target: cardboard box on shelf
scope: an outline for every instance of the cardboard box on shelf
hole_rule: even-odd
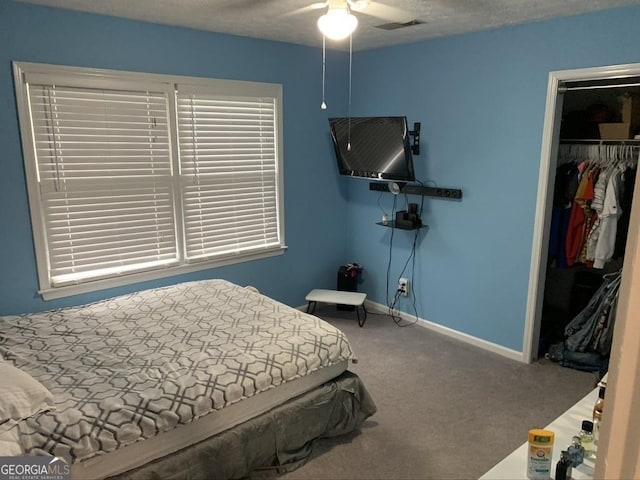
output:
[[[628,122],[623,122],[621,123],[600,123],[599,126],[600,138],[606,140],[622,140],[631,138],[631,124]]]
[[[622,122],[614,123],[599,123],[600,138],[607,140],[622,140],[632,138],[640,126],[640,95],[632,95],[626,92],[622,98],[621,112]]]
[[[632,126],[636,126],[640,125],[640,95],[625,94],[623,97],[622,108],[622,122],[626,123],[630,123]]]

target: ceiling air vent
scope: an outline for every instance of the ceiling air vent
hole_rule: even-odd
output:
[[[386,30],[394,30],[413,26],[416,25],[423,24],[426,22],[419,20],[415,19],[407,22],[402,23],[394,22],[378,25],[375,28]]]

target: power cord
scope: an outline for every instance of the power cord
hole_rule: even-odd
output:
[[[396,305],[401,295],[400,289],[397,289],[393,302],[389,307],[390,311],[390,315],[396,325],[400,327],[404,327],[418,323],[418,316],[416,304],[416,298],[414,288],[413,286],[415,278],[415,261],[417,241],[419,233],[419,229],[416,229],[415,232],[411,251],[409,256],[406,261],[400,274],[399,273],[399,278],[403,276],[410,261],[412,261],[412,276],[410,288],[413,299],[413,304],[415,315],[415,320],[405,324],[401,324],[402,317],[399,312],[395,310]]]
[[[411,286],[410,284],[412,299],[413,297],[413,307],[415,315],[415,320],[413,323],[418,323],[418,315],[416,302],[417,300],[414,289],[415,279],[415,272],[416,250],[416,246],[417,238],[419,230],[416,230],[416,235],[414,238],[413,250],[412,255],[413,255],[412,262],[412,269]],[[422,216],[423,212],[424,202],[424,196],[422,196],[420,206],[420,215]],[[417,182],[424,188],[424,184],[418,180]],[[428,181],[427,183],[432,183],[437,186],[436,182],[432,181]]]
[[[395,226],[392,224],[390,240],[389,245],[389,255],[387,268],[386,281],[386,299],[387,305],[388,307],[391,303],[389,299],[389,291],[390,273],[392,257],[392,249]],[[393,202],[391,214],[392,222],[395,217],[396,204],[397,200],[397,196],[395,194],[393,197]]]
[[[419,318],[417,310],[416,297],[414,288],[415,278],[415,265],[417,241],[420,229],[416,229],[410,254],[405,263],[398,277],[401,278],[404,274],[409,263],[412,262],[411,270],[412,272],[410,290],[413,298],[413,308],[415,315],[415,321],[404,324],[401,324],[402,320],[401,313],[396,307],[402,293],[400,289],[396,289],[392,302],[389,298],[390,271],[392,260],[392,252],[393,236],[395,227],[392,227],[389,249],[389,257],[387,269],[386,287],[387,299],[388,315],[398,327],[405,327],[417,323]],[[392,211],[392,218],[395,218],[396,202],[397,196],[394,196],[394,201]],[[421,196],[420,212],[422,216],[424,204],[424,196]],[[405,198],[408,205],[409,199],[406,193]],[[418,181],[419,184],[424,187],[423,183]]]
[[[393,320],[395,324],[399,326],[400,321],[402,320],[400,316],[396,311],[395,307],[400,297],[400,292],[397,288],[392,301],[389,298],[390,274],[392,260],[393,242],[395,227],[396,226],[392,225],[389,246],[389,254],[386,279],[386,292],[387,298],[388,316]],[[392,207],[391,218],[394,219],[396,211],[397,195],[394,195],[394,199]]]
[[[380,201],[382,196],[382,192],[380,192],[379,196],[378,194],[377,204],[380,209],[381,210],[383,215],[383,219],[386,218],[389,220],[389,216],[383,206],[382,206]],[[393,220],[393,217],[391,217],[391,220]],[[395,200],[395,195],[394,198]]]

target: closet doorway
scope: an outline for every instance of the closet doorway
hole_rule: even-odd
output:
[[[558,322],[557,330],[561,330],[576,310],[583,307],[590,293],[594,293],[599,284],[581,285],[576,289],[576,281],[589,283],[600,274],[619,271],[624,268],[621,257],[608,261],[604,269],[590,269],[582,266],[571,270],[558,269],[552,254],[555,247],[549,248],[551,235],[554,199],[554,187],[561,178],[556,178],[556,169],[572,153],[595,149],[600,151],[604,157],[617,155],[621,152],[637,161],[640,150],[640,140],[633,141],[635,133],[632,126],[626,134],[619,131],[625,126],[616,125],[612,127],[615,131],[600,131],[597,123],[625,123],[617,115],[621,115],[623,99],[636,94],[640,107],[640,64],[551,72],[549,80],[540,168],[527,308],[527,314],[523,344],[523,361],[531,363],[548,350],[549,322]],[[589,119],[569,116],[570,112],[594,108]]]

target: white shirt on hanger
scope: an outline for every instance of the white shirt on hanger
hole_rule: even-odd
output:
[[[622,179],[622,170],[618,165],[609,177],[603,204],[602,211],[599,215],[600,223],[598,239],[595,251],[594,260],[594,268],[603,268],[606,262],[612,258],[615,248],[617,229],[617,222],[619,217],[622,213],[619,203],[619,198],[620,186]]]

